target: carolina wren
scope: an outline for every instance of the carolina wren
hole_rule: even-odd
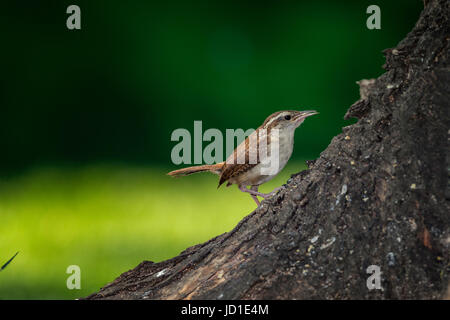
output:
[[[303,111],[294,111],[288,110],[273,113],[265,120],[263,124],[259,127],[242,142],[224,162],[210,165],[202,165],[185,168],[169,172],[168,175],[176,177],[206,171],[216,174],[220,176],[218,188],[225,182],[227,182],[227,187],[236,183],[241,191],[249,193],[259,207],[260,203],[257,197],[267,198],[275,194],[279,187],[267,194],[258,192],[258,187],[262,184],[274,178],[284,167],[291,156],[293,150],[295,129],[300,126],[307,117],[318,114],[315,110]],[[250,185],[250,189],[246,188]]]

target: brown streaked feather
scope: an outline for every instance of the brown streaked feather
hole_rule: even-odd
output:
[[[220,187],[223,183],[232,178],[240,174],[241,173],[246,171],[252,168],[258,164],[225,164],[224,169],[221,174],[218,187]],[[227,186],[232,185],[230,184],[232,183],[228,182]]]
[[[265,134],[258,138],[261,126],[245,139],[234,151],[228,158],[223,165],[218,187],[220,187],[224,182],[237,176],[240,174],[249,170],[260,163],[260,155],[258,151],[259,145],[259,139],[267,139]],[[256,155],[256,161],[252,158],[255,163],[250,163],[250,155],[253,151]],[[243,157],[244,163],[238,163]],[[250,143],[250,139],[256,139],[251,144]],[[229,181],[227,185],[228,186],[232,184]],[[228,163],[232,160],[230,159],[234,159],[232,163]]]
[[[287,112],[285,111],[279,111],[277,112],[276,112],[267,117],[263,123],[260,127],[261,128],[265,128],[269,121],[275,118],[280,114],[284,112]]]

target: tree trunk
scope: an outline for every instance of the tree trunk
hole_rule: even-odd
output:
[[[359,118],[357,123],[344,128],[317,160],[308,163],[309,169],[292,176],[277,195],[264,201],[260,207],[245,218],[231,231],[185,250],[177,257],[156,264],[146,260],[87,298],[92,299],[436,299],[445,298],[448,284],[450,235],[449,222],[449,133],[450,69],[448,65],[450,29],[448,0],[425,1],[425,7],[415,27],[396,48],[386,50],[386,72],[377,79],[360,81],[361,99],[352,105],[345,116]],[[381,273],[380,287],[369,289],[368,283],[376,286],[376,272],[372,275],[367,269],[370,265],[379,266]]]

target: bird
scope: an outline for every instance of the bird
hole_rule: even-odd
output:
[[[219,176],[219,180],[218,189],[223,183],[227,182],[227,187],[236,183],[240,191],[250,194],[258,207],[262,204],[257,197],[265,199],[274,195],[281,188],[275,188],[271,193],[262,193],[257,191],[260,185],[271,180],[284,168],[291,156],[293,151],[295,130],[300,126],[307,117],[318,114],[315,110],[298,111],[292,110],[282,110],[274,113],[267,117],[264,122],[243,141],[229,156],[225,161],[215,164],[210,164],[194,166],[176,170],[169,172],[168,175],[174,177],[184,176],[200,172],[210,172]]]

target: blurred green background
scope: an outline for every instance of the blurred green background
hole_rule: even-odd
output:
[[[0,273],[0,299],[72,299],[88,295],[144,260],[159,261],[173,257],[185,248],[232,229],[239,220],[255,208],[252,198],[238,191],[236,187],[216,189],[217,177],[209,174],[172,179],[164,174],[179,167],[171,164],[170,151],[176,143],[169,140],[171,132],[177,128],[186,128],[192,132],[194,120],[203,120],[203,130],[210,128],[257,128],[270,113],[284,109],[317,109],[321,115],[307,119],[297,132],[294,153],[288,167],[275,179],[262,187],[263,193],[285,183],[289,176],[305,168],[303,160],[316,158],[343,126],[354,122],[342,120],[347,108],[360,97],[356,80],[376,77],[383,73],[383,49],[395,46],[412,28],[422,10],[422,1],[324,1],[213,1],[178,2],[124,1],[4,1],[0,6],[1,51],[0,114],[0,266],[17,251],[21,252],[8,267]],[[71,31],[66,28],[66,7],[75,3],[81,7],[81,30]],[[373,3],[381,7],[381,30],[368,30],[366,8]],[[68,290],[66,268],[70,265],[79,265],[81,269],[81,290]]]

